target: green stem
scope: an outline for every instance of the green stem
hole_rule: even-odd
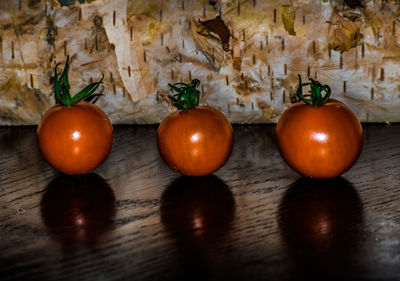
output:
[[[198,79],[194,79],[189,83],[182,83],[168,84],[171,88],[177,92],[178,93],[170,97],[174,102],[174,106],[179,110],[187,111],[188,109],[192,109],[197,107],[199,104],[200,93],[196,88],[199,86],[200,82]]]
[[[309,105],[314,107],[318,107],[326,103],[330,97],[331,91],[330,87],[327,85],[323,85],[319,82],[314,80],[310,78],[309,77],[310,83],[302,83],[300,74],[299,76],[298,74],[299,80],[299,85],[296,92],[297,97]],[[302,91],[302,87],[309,85],[310,87],[310,91],[311,95],[303,95]],[[322,95],[322,92],[325,92],[325,95]],[[305,98],[308,97],[310,98]]]
[[[66,61],[63,72],[61,74],[58,78],[57,68],[60,63],[55,66],[55,75],[54,79],[55,95],[56,103],[61,104],[65,106],[70,106],[75,104],[93,94],[94,92],[103,81],[104,76],[102,73],[102,77],[100,81],[91,84],[82,89],[82,90],[72,97],[71,98],[70,91],[71,87],[70,87],[68,79],[69,63],[69,56],[68,54]]]

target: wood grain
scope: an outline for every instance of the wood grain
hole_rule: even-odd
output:
[[[91,175],[80,177],[63,176],[52,169],[42,158],[36,146],[35,127],[0,128],[0,280],[315,280],[398,280],[400,276],[398,264],[400,257],[400,191],[400,125],[364,125],[364,145],[362,153],[356,164],[340,178],[327,181],[310,181],[302,179],[282,161],[276,146],[273,126],[235,126],[235,146],[231,158],[215,175],[202,178],[185,178],[169,169],[160,158],[156,146],[156,127],[116,126],[113,150],[106,162]]]

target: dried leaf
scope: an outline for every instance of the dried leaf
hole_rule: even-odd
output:
[[[202,35],[204,36],[211,37],[217,37],[220,39],[222,46],[225,51],[229,51],[229,40],[231,35],[229,30],[225,23],[219,15],[214,19],[203,21],[199,21],[199,25],[200,24],[197,28],[197,32]]]
[[[202,52],[203,54],[208,60],[214,69],[215,70],[219,70],[224,63],[228,54],[223,48],[222,41],[218,37],[213,35],[199,22],[192,20],[191,29],[191,34],[194,41],[198,50]]]
[[[283,24],[285,29],[288,33],[290,35],[291,35],[295,36],[296,34],[294,27],[294,13],[290,6],[288,5],[282,5],[281,8],[281,15]]]
[[[360,32],[361,21],[359,17],[354,14],[349,15],[342,17],[338,15],[336,22],[327,22],[337,27],[333,30],[333,34],[329,47],[331,49],[342,52],[347,51],[352,48],[356,46],[363,36]]]

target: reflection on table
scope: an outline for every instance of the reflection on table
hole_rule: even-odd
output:
[[[113,221],[115,214],[115,209],[114,204],[115,198],[112,190],[105,180],[94,172],[86,175],[72,176],[62,174],[53,179],[49,184],[41,200],[41,212],[43,221],[47,228],[50,235],[57,240],[63,243],[76,242],[80,242],[88,244],[95,244],[98,239],[113,228]]]
[[[173,279],[207,280],[211,278],[210,273],[212,265],[212,258],[215,245],[219,243],[223,243],[225,237],[229,231],[232,222],[234,218],[235,206],[233,195],[228,186],[220,179],[213,175],[201,177],[192,177],[182,176],[173,181],[166,189],[162,195],[161,202],[161,219],[166,228],[173,236],[176,241],[181,257],[182,270]]]
[[[304,273],[310,279],[310,275],[330,272],[335,278],[334,273],[337,268],[351,267],[355,257],[359,256],[362,242],[361,235],[363,228],[363,206],[359,196],[353,185],[342,177],[324,180],[303,178],[289,186],[280,203],[278,214],[279,228],[287,251],[290,255],[296,271],[301,277]],[[330,276],[321,276],[322,280]]]

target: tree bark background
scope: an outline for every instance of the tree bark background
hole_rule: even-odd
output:
[[[71,57],[70,80],[72,89],[76,92],[91,82],[99,80],[102,72],[105,77],[98,104],[108,115],[114,124],[147,124],[158,123],[173,109],[167,96],[171,93],[167,83],[187,82],[195,78],[200,79],[201,103],[218,108],[234,123],[276,123],[281,113],[295,101],[294,95],[300,74],[305,82],[309,76],[331,86],[333,97],[343,101],[365,122],[400,122],[400,58],[399,35],[400,5],[399,1],[351,0],[246,0],[222,0],[216,1],[196,0],[78,0],[12,0],[0,2],[0,125],[29,125],[38,123],[46,110],[54,104],[52,81],[55,64],[65,62],[67,53]]]

